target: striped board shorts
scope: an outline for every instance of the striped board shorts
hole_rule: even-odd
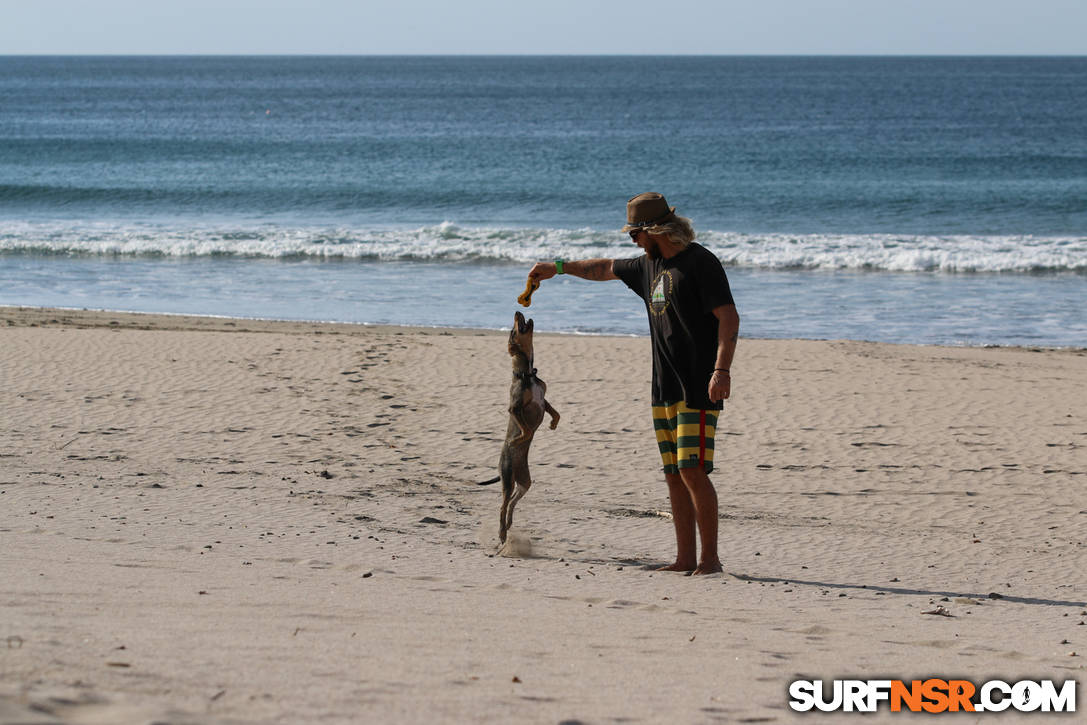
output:
[[[665,474],[678,474],[680,468],[694,468],[702,466],[707,474],[713,470],[714,439],[719,411],[690,409],[683,401],[658,405],[652,407],[654,426]]]

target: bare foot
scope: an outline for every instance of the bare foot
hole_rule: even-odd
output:
[[[696,568],[694,564],[688,565],[677,561],[672,564],[658,568],[656,571],[692,572]]]
[[[703,563],[693,570],[692,575],[698,575],[718,573],[723,572],[723,567],[719,560],[707,563]]]

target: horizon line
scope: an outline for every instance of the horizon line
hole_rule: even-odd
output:
[[[479,58],[492,57],[501,58],[515,57],[538,58],[550,57],[651,58],[691,57],[750,58],[1025,58],[1087,58],[1087,53],[1034,53],[1024,52],[990,53],[945,52],[901,53],[896,52],[880,53],[658,53],[503,53],[454,52],[434,53],[333,53],[311,52],[189,52],[167,53],[139,52],[29,52],[25,53],[0,53],[0,58],[29,57],[266,57],[316,57],[341,58],[364,57],[376,58],[381,57],[472,57]]]

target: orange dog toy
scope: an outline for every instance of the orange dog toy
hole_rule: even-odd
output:
[[[525,290],[518,298],[518,302],[523,306],[528,307],[531,303],[531,297],[534,291],[539,288],[540,284],[539,280],[533,277],[529,277],[527,281]]]

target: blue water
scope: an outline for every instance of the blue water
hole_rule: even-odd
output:
[[[619,233],[627,197],[644,190],[660,190],[695,224],[701,242],[723,258],[733,282],[746,336],[844,338],[923,343],[1087,346],[1087,58],[507,57],[0,57],[0,303],[465,327],[507,327],[529,265],[535,259],[632,256],[637,250]],[[531,311],[544,330],[645,334],[644,310],[623,286],[562,279],[539,291]]]

